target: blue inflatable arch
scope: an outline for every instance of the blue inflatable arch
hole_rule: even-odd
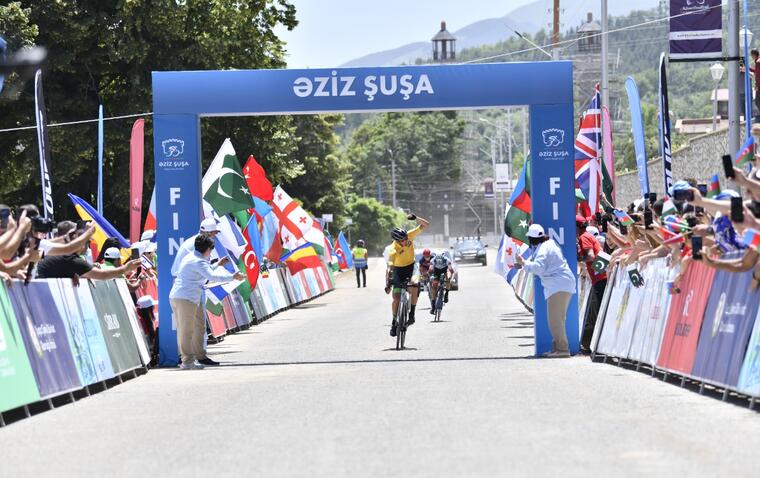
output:
[[[168,296],[172,283],[170,271],[176,249],[183,240],[197,233],[201,216],[201,157],[200,117],[207,116],[286,115],[298,114],[479,109],[528,105],[530,113],[530,136],[533,220],[543,225],[560,243],[572,270],[576,267],[573,141],[573,89],[572,66],[571,62],[529,62],[517,63],[297,70],[264,70],[153,72],[154,140],[157,221],[160,230],[158,246],[160,337],[160,364],[166,366],[178,364],[176,332]],[[538,355],[551,349],[551,338],[546,320],[545,302],[538,299],[535,308],[535,350]],[[573,299],[568,312],[567,328],[572,352],[578,352],[577,300]],[[536,296],[542,298],[540,283],[536,289]]]

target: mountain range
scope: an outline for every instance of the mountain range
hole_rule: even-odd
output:
[[[533,35],[542,29],[549,29],[549,25],[542,22],[551,20],[551,12],[546,8],[551,2],[544,0],[537,0],[511,11],[501,18],[486,19],[467,25],[451,33],[457,38],[457,51],[468,48],[499,43],[513,34],[505,26],[517,31]],[[428,39],[383,51],[372,53],[350,61],[340,66],[347,67],[372,66],[393,66],[413,63],[418,59],[431,57],[432,44]],[[565,30],[579,26],[586,20],[587,12],[592,12],[595,18],[600,18],[600,0],[576,0],[572,2],[566,2],[561,13],[561,21]],[[645,10],[657,7],[661,0],[638,0],[634,1],[611,0],[608,7],[609,16],[625,15],[634,10]],[[449,19],[449,25],[454,24],[453,19]]]

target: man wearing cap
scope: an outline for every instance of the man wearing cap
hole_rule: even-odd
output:
[[[587,229],[588,224],[585,217],[577,215],[576,220],[577,254],[578,264],[585,264],[586,269],[592,283],[592,288],[584,322],[583,333],[581,339],[581,347],[582,351],[586,352],[590,350],[590,344],[598,312],[607,282],[607,276],[606,271],[596,272],[592,265],[597,256],[601,250],[601,245],[594,236]]]
[[[568,340],[565,329],[566,315],[569,303],[576,290],[576,278],[570,269],[559,245],[547,236],[542,226],[538,224],[532,224],[529,228],[527,234],[530,250],[530,259],[524,259],[519,253],[516,257],[516,268],[523,268],[540,279],[543,287],[543,294],[547,304],[548,325],[553,339],[552,351],[543,355],[549,358],[562,358],[570,356]]]
[[[180,265],[185,256],[194,252],[194,240],[200,235],[206,236],[213,239],[219,232],[218,226],[216,220],[213,218],[206,218],[201,222],[198,235],[192,236],[183,242],[177,251],[175,257],[171,270],[172,277],[177,277]],[[222,258],[217,264],[216,266],[225,264],[228,258]]]

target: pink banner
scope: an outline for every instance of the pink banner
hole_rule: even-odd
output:
[[[603,117],[602,121],[603,129],[603,152],[604,162],[611,179],[613,186],[612,200],[614,205],[616,202],[616,183],[614,154],[614,150],[612,140],[611,121],[608,109],[605,105],[602,110]]]
[[[143,183],[144,147],[144,119],[137,119],[133,125],[130,143],[130,162],[129,169],[130,191],[130,242],[134,243],[139,241],[141,233],[141,218]]]

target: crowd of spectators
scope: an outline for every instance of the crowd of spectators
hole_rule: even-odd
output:
[[[99,249],[93,240],[98,227],[94,222],[64,220],[57,223],[41,216],[37,206],[29,204],[14,208],[0,203],[0,279],[10,286],[14,286],[14,279],[27,283],[33,279],[46,279],[63,278],[72,279],[77,286],[81,279],[103,280],[124,277],[137,308],[143,328],[153,350],[157,350],[155,323],[155,300],[141,293],[143,282],[156,279],[156,256],[155,231],[145,231],[140,241],[125,249],[117,238],[107,238]]]
[[[690,260],[700,260],[707,266],[720,270],[739,272],[753,270],[753,287],[760,285],[760,261],[756,241],[751,240],[755,232],[760,236],[760,170],[754,159],[739,167],[734,164],[723,166],[730,182],[721,188],[714,179],[709,183],[691,178],[676,181],[664,198],[653,193],[635,201],[624,208],[615,208],[602,196],[603,212],[591,217],[576,216],[577,232],[577,248],[580,274],[589,277],[593,285],[589,300],[581,342],[582,351],[588,351],[598,312],[606,284],[606,270],[595,270],[591,265],[602,251],[612,265],[634,266],[642,272],[652,259],[667,257],[670,266],[679,270],[670,288],[672,294],[680,293],[679,284]],[[755,125],[752,133],[760,135],[760,126]],[[760,143],[760,136],[754,142]]]

